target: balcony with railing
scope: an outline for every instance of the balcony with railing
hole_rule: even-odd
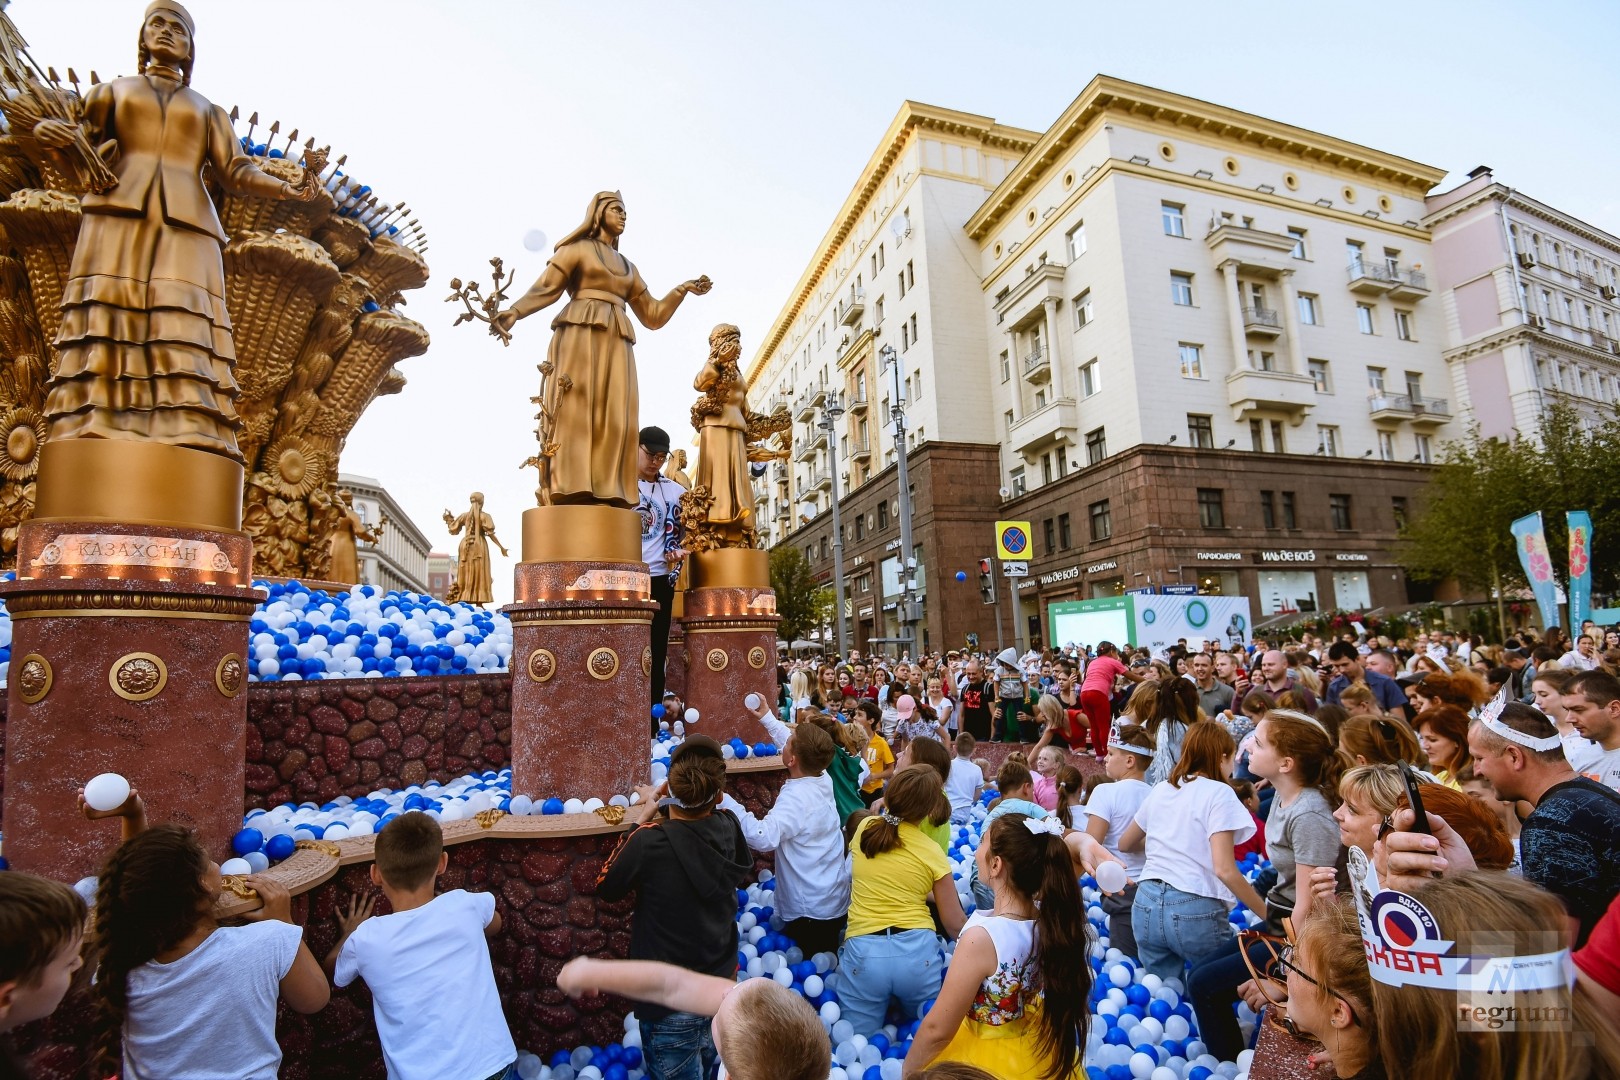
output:
[[[1412,301],[1424,298],[1429,294],[1430,290],[1425,271],[1396,266],[1389,268],[1393,281],[1388,294],[1391,299],[1401,301]]]
[[[1030,382],[1038,384],[1048,382],[1051,377],[1050,358],[1048,352],[1038,345],[1023,360],[1023,374]]]
[[[1351,260],[1347,273],[1347,278],[1350,289],[1355,292],[1375,296],[1387,294],[1397,282],[1397,272],[1387,263],[1365,258]]]
[[[866,439],[850,440],[849,447],[849,456],[854,461],[870,460],[871,454],[870,442]]]
[[[832,479],[830,469],[814,469],[810,471],[808,487],[815,491],[831,489]]]
[[[1228,398],[1235,420],[1241,421],[1257,411],[1286,413],[1291,421],[1298,423],[1316,404],[1315,382],[1311,376],[1259,368],[1241,367],[1226,376]]]
[[[824,403],[826,394],[825,386],[815,385],[802,392],[796,400],[793,409],[795,419],[805,421],[813,418],[816,409]]]
[[[1373,421],[1407,421],[1417,426],[1436,426],[1448,422],[1451,418],[1448,400],[1401,394],[1375,393],[1369,397],[1369,415]]]
[[[1281,320],[1276,310],[1262,307],[1243,307],[1242,316],[1245,332],[1250,335],[1275,339],[1281,335],[1283,329]]]
[[[847,396],[845,404],[848,412],[852,415],[864,415],[870,406],[867,394],[863,391],[856,393],[852,393]]]
[[[1028,413],[1013,424],[1009,433],[1009,442],[1014,453],[1030,453],[1055,443],[1072,444],[1078,424],[1076,404],[1072,398],[1060,398]]]
[[[839,304],[837,311],[837,321],[839,325],[852,327],[858,324],[864,312],[866,304],[864,289],[853,289],[843,302]]]

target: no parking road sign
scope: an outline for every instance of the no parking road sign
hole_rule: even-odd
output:
[[[997,553],[999,558],[1004,561],[1022,561],[1028,559],[1031,546],[1031,526],[1029,521],[995,521]]]

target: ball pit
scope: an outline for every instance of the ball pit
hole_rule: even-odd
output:
[[[1085,1080],[1246,1080],[1253,1051],[1244,1051],[1234,1063],[1217,1061],[1196,1037],[1196,1021],[1181,979],[1161,980],[1109,945],[1096,881],[1088,875],[1081,879],[1082,894],[1096,938],[1091,951],[1095,980],[1091,998],[1093,1015],[1082,1062]],[[807,957],[781,933],[783,922],[774,912],[774,877],[762,870],[756,881],[737,891],[739,940],[738,979],[771,978],[800,994],[816,1009],[828,1034],[833,1064],[828,1080],[898,1080],[920,1021],[892,1022],[876,1033],[857,1032],[840,1015],[837,958],[831,952]],[[526,1080],[639,1080],[646,1075],[640,1064],[641,1034],[633,1012],[625,1018],[623,1041],[606,1046],[587,1046],[558,1051],[544,1059],[527,1051],[519,1054],[518,1074]],[[973,911],[973,902],[964,882],[983,832],[983,814],[975,822],[956,828],[950,860],[965,911]],[[1257,1017],[1241,1004],[1237,1013],[1246,1038],[1251,1033]],[[1251,879],[1268,864],[1251,858],[1242,867]],[[1260,920],[1240,907],[1234,919],[1246,925]],[[947,942],[943,949],[948,964],[955,945]]]

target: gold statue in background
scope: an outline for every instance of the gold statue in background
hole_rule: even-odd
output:
[[[698,434],[698,462],[693,486],[682,499],[680,518],[684,533],[683,546],[692,553],[732,547],[752,548],[759,545],[749,464],[784,459],[787,449],[765,445],[769,439],[791,429],[791,418],[784,406],[768,415],[747,410],[746,387],[739,368],[741,349],[739,328],[723,323],[710,331],[710,354],[693,385],[704,395],[691,408],[691,421]]]
[[[329,580],[348,585],[360,583],[357,542],[377,543],[387,523],[386,517],[373,529],[369,529],[353,507],[352,493],[345,488],[338,490],[336,504],[333,508],[336,512],[336,522],[331,539]]]
[[[30,133],[44,147],[65,151],[86,141],[112,160],[118,183],[108,192],[82,195],[82,221],[64,294],[56,360],[44,407],[51,438],[99,438],[159,441],[222,454],[239,461],[236,362],[221,248],[228,240],[201,176],[205,165],[218,186],[234,194],[312,202],[324,191],[317,174],[325,162],[313,151],[296,184],[265,172],[244,153],[226,112],[189,87],[194,55],[194,20],[175,0],[153,0],[140,32],[139,75],[94,85],[85,96],[82,124],[44,117]]]
[[[619,240],[628,219],[620,193],[604,191],[594,196],[583,223],[560,241],[543,274],[525,294],[490,320],[491,332],[506,339],[516,322],[555,303],[566,292],[571,299],[552,321],[553,335],[543,364],[538,433],[540,485],[536,495],[541,505],[574,503],[605,504],[632,510],[637,504],[637,438],[640,424],[638,391],[633,349],[635,334],[626,309],[648,329],[657,330],[669,321],[687,294],[705,295],[713,285],[706,276],[683,282],[662,299],[654,299],[634,265],[619,252]]]
[[[460,601],[482,606],[493,602],[492,575],[487,541],[495,544],[505,558],[511,556],[496,536],[494,519],[483,510],[484,498],[482,492],[472,492],[469,510],[458,516],[453,516],[449,510],[444,510],[443,519],[451,537],[466,532],[458,548],[457,578],[446,597],[447,602],[454,603]]]
[[[678,448],[672,450],[663,472],[664,476],[674,481],[687,491],[694,485],[686,470],[688,463],[688,455],[685,449]]]

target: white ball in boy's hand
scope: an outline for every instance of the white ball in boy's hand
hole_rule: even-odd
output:
[[[116,810],[128,800],[130,792],[130,783],[120,774],[110,772],[97,775],[84,786],[85,803],[94,811],[105,812]]]
[[[755,693],[749,693],[745,698],[744,704],[748,710],[757,712],[761,707],[762,703],[761,697]]]

